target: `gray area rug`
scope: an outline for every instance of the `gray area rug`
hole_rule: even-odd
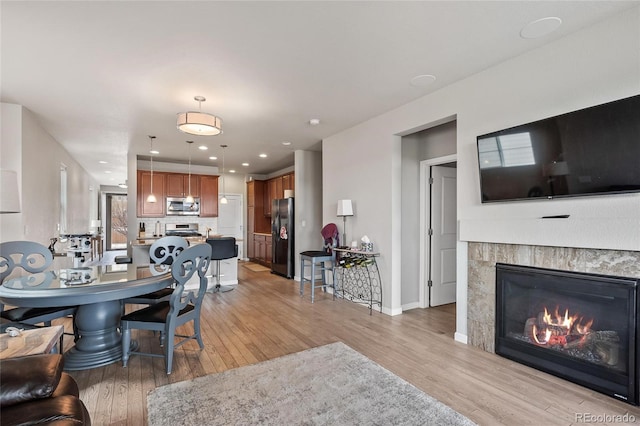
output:
[[[157,388],[147,396],[149,425],[155,426],[194,425],[441,425],[475,425],[468,419],[344,344],[339,342],[255,364]]]

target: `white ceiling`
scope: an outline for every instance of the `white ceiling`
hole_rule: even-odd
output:
[[[294,149],[320,149],[321,139],[478,72],[634,6],[639,2],[571,1],[486,2],[482,1],[368,2],[223,2],[203,1],[1,2],[1,101],[20,104],[33,112],[47,131],[101,184],[117,184],[126,180],[126,157],[129,150],[148,159],[149,135],[154,135],[160,159],[188,160],[187,139],[210,147],[206,153],[192,149],[193,163],[220,166],[220,161],[209,161],[208,156],[221,154],[220,144],[227,144],[225,165],[242,173],[266,174],[292,165]],[[201,110],[222,117],[224,135],[191,137],[176,129],[176,113],[198,109],[195,95],[206,96]],[[526,23],[549,16],[561,17],[563,24],[554,34],[538,39],[523,39],[518,35]],[[411,86],[410,79],[421,74],[433,74],[438,79],[428,87]],[[318,127],[308,124],[313,117],[322,120]],[[266,152],[267,159],[257,157]]]

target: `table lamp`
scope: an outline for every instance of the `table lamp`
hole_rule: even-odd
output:
[[[353,209],[351,200],[338,200],[337,207],[337,216],[343,218],[343,244],[346,244],[346,216],[353,216]]]

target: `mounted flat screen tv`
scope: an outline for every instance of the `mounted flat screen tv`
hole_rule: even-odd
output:
[[[640,94],[631,97],[494,132],[477,137],[477,144],[482,202],[525,200],[640,192]]]

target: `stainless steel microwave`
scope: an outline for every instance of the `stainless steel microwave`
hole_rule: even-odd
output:
[[[167,203],[166,208],[166,216],[199,216],[200,212],[200,198],[196,197],[193,202],[187,202],[186,198],[180,197],[179,198],[173,197],[167,197],[166,200]]]

